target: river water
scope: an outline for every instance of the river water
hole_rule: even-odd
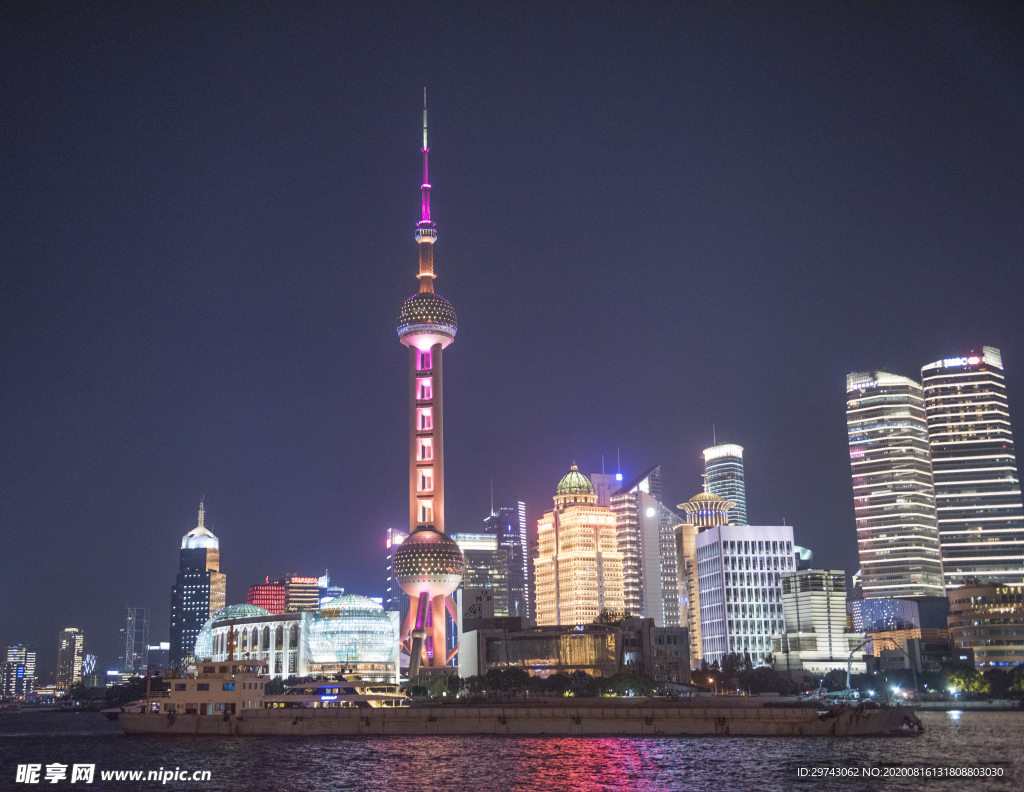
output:
[[[903,738],[680,738],[339,737],[169,738],[123,736],[117,723],[91,713],[25,713],[0,716],[0,789],[150,789],[247,791],[252,790],[378,790],[392,792],[464,790],[534,790],[545,792],[615,790],[707,790],[717,792],[772,790],[972,790],[1024,790],[1024,712],[920,712],[926,731],[923,735]],[[1002,779],[830,778],[799,779],[799,767],[831,767],[971,765],[1008,762]],[[210,781],[169,780],[165,783],[101,780],[101,771],[177,769],[187,773],[209,771]],[[18,764],[41,764],[39,785],[17,783]],[[95,764],[94,783],[69,782],[73,764]],[[43,773],[47,764],[68,765],[67,778],[48,784]]]

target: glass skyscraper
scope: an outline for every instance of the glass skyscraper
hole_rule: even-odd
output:
[[[743,447],[733,444],[723,444],[704,449],[705,471],[707,490],[735,504],[729,511],[729,524],[743,526],[748,524],[747,517],[743,460]]]
[[[498,543],[506,555],[507,581],[507,613],[502,615],[530,618],[528,568],[528,553],[526,531],[525,503],[517,502],[515,506],[500,507],[484,520],[484,533],[497,537]],[[496,596],[496,615],[499,601]]]
[[[386,594],[383,605],[386,611],[397,611],[400,615],[400,623],[404,622],[410,606],[410,597],[399,585],[394,568],[394,554],[408,536],[408,532],[388,527],[386,540],[387,556],[387,577]]]
[[[1024,579],[1024,513],[1015,458],[1000,350],[985,346],[981,354],[943,359],[922,367],[922,374],[929,439],[935,486],[937,521],[947,589],[959,587],[974,579],[982,583],[1021,583]]]
[[[465,560],[465,569],[461,586],[465,590],[485,589],[491,592],[495,617],[505,617],[510,615],[509,581],[510,577],[508,563],[510,555],[500,543],[498,536],[490,534],[452,534],[452,538],[458,543]]]
[[[863,596],[869,598],[944,596],[942,569],[935,515],[935,498],[922,386],[909,378],[877,371],[847,375],[847,426]]]

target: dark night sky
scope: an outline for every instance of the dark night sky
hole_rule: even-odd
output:
[[[661,462],[672,506],[700,490],[701,451],[713,437],[745,446],[750,522],[775,525],[785,517],[821,566],[857,569],[844,414],[846,373],[875,367],[915,377],[923,364],[988,344],[1002,348],[1013,416],[1024,422],[1024,349],[1020,347],[1024,206],[1024,16],[1018,3],[419,4],[415,3],[25,3],[4,4],[0,26],[0,642],[38,642],[42,667],[53,666],[59,629],[79,625],[103,667],[113,667],[118,608],[126,603],[153,608],[153,641],[166,640],[179,543],[205,493],[208,524],[219,537],[230,603],[265,575],[323,572],[351,592],[383,595],[383,530],[406,522],[406,356],[394,330],[399,303],[415,290],[421,90],[429,88],[438,288],[459,312],[459,337],[445,356],[449,531],[475,529],[487,513],[491,477],[497,499],[524,498],[534,523],[573,459],[588,473],[621,450],[624,474]]]

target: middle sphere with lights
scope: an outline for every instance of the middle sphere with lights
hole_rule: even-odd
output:
[[[431,528],[421,528],[410,535],[394,553],[394,569],[397,580],[404,591],[414,598],[426,592],[430,598],[449,595],[457,589],[463,577],[465,566],[463,554],[457,543],[447,535]]]

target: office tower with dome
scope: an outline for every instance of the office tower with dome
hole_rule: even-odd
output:
[[[409,535],[394,552],[394,572],[400,586],[410,597],[410,608],[401,628],[400,640],[410,657],[410,678],[427,669],[440,673],[454,661],[458,648],[448,643],[446,612],[457,621],[457,610],[451,596],[463,578],[464,559],[458,544],[445,533],[444,431],[442,351],[454,341],[457,329],[456,316],[452,305],[434,290],[433,250],[438,234],[430,216],[430,186],[428,174],[427,111],[424,93],[423,136],[423,183],[421,187],[421,219],[416,228],[419,257],[419,291],[404,302],[399,313],[397,330],[400,342],[408,348],[409,384]]]
[[[731,653],[749,654],[755,666],[766,662],[773,646],[772,636],[785,632],[785,618],[782,603],[782,576],[795,569],[792,526],[740,526],[728,524],[734,503],[706,490],[678,506],[686,514],[686,522],[676,528],[677,550],[683,583],[682,603],[685,623],[689,630],[691,666],[698,669],[702,661],[712,663]]]
[[[207,619],[226,605],[226,576],[219,571],[219,540],[205,525],[204,505],[201,501],[197,526],[182,538],[180,554],[179,572],[172,593],[169,661],[172,667],[182,668],[194,661],[194,651],[196,638]]]
[[[593,485],[573,464],[570,471],[559,481],[554,498],[554,507],[538,521],[537,555],[534,559],[536,620],[539,626],[566,626],[590,624],[604,612],[621,614],[624,610],[623,557],[618,547],[615,515],[609,507],[599,505]]]

